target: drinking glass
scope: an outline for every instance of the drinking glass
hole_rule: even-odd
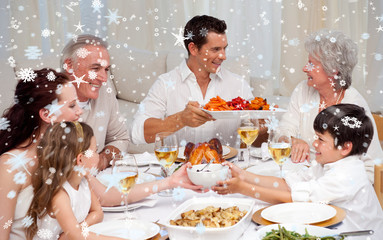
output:
[[[170,132],[162,132],[156,134],[155,139],[155,154],[160,164],[162,169],[165,174],[165,178],[171,175],[174,169],[174,165],[173,165],[176,160],[178,156],[178,149],[179,145],[178,142],[177,137],[174,133]],[[160,196],[172,196],[174,190],[168,189],[159,193]]]
[[[251,117],[246,117],[241,119],[241,122],[239,127],[237,131],[241,139],[246,145],[248,153],[248,157],[247,162],[245,159],[245,167],[251,166],[250,165],[250,148],[252,144],[256,139],[258,137],[259,131],[259,124],[258,119],[250,118]]]
[[[114,158],[112,167],[112,171],[118,181],[119,186],[119,190],[124,194],[125,212],[126,220],[129,220],[135,217],[129,213],[128,208],[128,195],[130,191],[136,183],[138,175],[138,169],[135,157],[131,154],[126,154],[122,153],[124,154],[116,155]]]
[[[274,161],[279,165],[280,169],[280,177],[282,177],[283,176],[282,171],[282,166],[283,164],[288,158],[290,156],[292,143],[291,142],[291,138],[285,135],[279,134],[277,130],[269,130],[268,147],[269,152]]]

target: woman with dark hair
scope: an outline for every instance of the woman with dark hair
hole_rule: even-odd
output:
[[[69,121],[76,121],[82,113],[81,109],[77,104],[77,98],[76,91],[66,75],[59,73],[52,69],[42,69],[35,72],[35,78],[31,81],[19,81],[16,87],[14,104],[6,110],[2,118],[4,123],[0,131],[0,197],[1,201],[0,210],[0,225],[4,227],[0,233],[0,239],[25,239],[25,235],[24,230],[30,223],[26,214],[33,196],[33,189],[31,185],[31,177],[34,173],[38,165],[36,157],[36,152],[38,143],[42,135],[50,124],[54,122]]]

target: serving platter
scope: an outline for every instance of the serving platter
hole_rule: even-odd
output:
[[[218,119],[228,119],[239,118],[242,116],[248,116],[252,118],[263,119],[274,116],[278,116],[286,112],[287,110],[280,108],[274,108],[270,110],[236,110],[216,111],[210,111],[205,109],[201,109],[212,116],[213,118]]]

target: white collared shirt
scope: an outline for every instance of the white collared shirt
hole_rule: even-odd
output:
[[[180,65],[173,70],[160,76],[153,85],[149,91],[147,96],[141,103],[139,109],[135,115],[131,131],[133,143],[138,144],[146,142],[144,136],[144,123],[147,118],[157,118],[162,119],[185,109],[186,104],[190,101],[196,101],[201,105],[208,103],[211,98],[218,96],[227,101],[229,101],[239,96],[245,99],[253,98],[252,92],[248,82],[239,76],[221,67],[216,74],[210,74],[210,82],[204,99],[202,93],[194,74],[188,67],[185,60]],[[238,119],[232,119],[228,120],[219,120],[207,122],[203,125],[196,128],[186,127],[176,132],[182,145],[188,142],[203,142],[215,137],[219,138],[223,144],[229,144],[233,147],[236,142],[237,136],[236,130],[239,125]]]
[[[320,202],[334,205],[343,208],[346,212],[346,217],[342,224],[338,227],[340,231],[347,231],[373,229],[375,233],[371,239],[379,239],[378,236],[383,236],[383,212],[374,190],[370,182],[364,169],[364,165],[359,156],[353,155],[335,162],[322,165],[313,160],[313,166],[308,169],[286,172],[285,179],[291,190],[292,201],[315,202]]]

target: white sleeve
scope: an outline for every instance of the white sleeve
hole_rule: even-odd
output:
[[[147,96],[145,98],[140,104],[138,110],[134,116],[134,119],[131,128],[131,139],[134,144],[141,144],[146,143],[144,135],[144,125],[145,121],[149,118],[158,118],[160,119],[165,117],[166,113],[166,106],[167,102],[166,97],[166,88],[164,82],[160,76],[158,80],[157,79],[150,89]]]

